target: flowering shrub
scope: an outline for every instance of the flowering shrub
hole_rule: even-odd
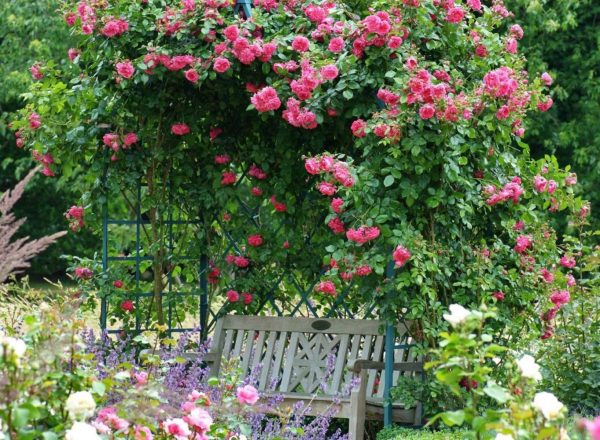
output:
[[[422,1],[378,2],[361,12],[346,4],[256,2],[251,21],[234,15],[227,1],[170,1],[163,5],[123,1],[107,2],[84,1],[66,5],[63,14],[79,40],[71,61],[61,70],[42,63],[35,68],[42,76],[29,94],[29,104],[13,127],[22,147],[29,148],[48,174],[74,175],[84,170],[82,206],[97,216],[103,202],[143,181],[143,266],[152,279],[139,286],[139,275],[101,274],[81,282],[101,282],[99,294],[111,298],[116,322],[132,313],[137,320],[165,322],[163,292],[174,277],[194,282],[197,269],[175,262],[168,251],[181,255],[208,254],[212,305],[252,313],[268,304],[275,309],[292,309],[298,285],[316,285],[310,300],[326,310],[342,302],[353,312],[375,303],[384,317],[393,319],[399,310],[408,309],[407,317],[419,320],[418,339],[434,342],[443,306],[495,298],[508,339],[526,325],[536,337],[551,338],[556,314],[568,302],[578,258],[563,246],[554,225],[570,214],[575,225],[585,225],[590,206],[572,193],[577,178],[550,156],[533,162],[521,140],[529,112],[547,111],[552,105],[550,76],[527,73],[517,45],[524,32],[502,2]],[[168,245],[168,207],[176,207],[183,219],[202,217],[198,230],[176,232],[176,244]],[[198,304],[184,301],[175,312],[179,321]],[[134,304],[122,292],[153,294]],[[131,256],[133,245],[127,241],[115,253]],[[112,287],[117,279],[125,282],[122,291]],[[308,174],[300,173],[303,155]],[[383,281],[395,269],[394,282]]]

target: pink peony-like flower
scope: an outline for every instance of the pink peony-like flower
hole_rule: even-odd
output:
[[[343,207],[344,203],[343,199],[339,198],[333,198],[331,202],[331,207],[334,212],[340,215],[343,211]]]
[[[570,173],[565,179],[565,185],[568,186],[572,186],[576,184],[577,184],[577,175],[574,173]]]
[[[168,434],[173,436],[177,440],[187,440],[192,434],[188,424],[184,420],[180,418],[175,418],[171,419],[168,419],[163,422],[163,430]]]
[[[597,416],[594,420],[590,421],[586,420],[584,421],[584,425],[589,434],[591,438],[591,440],[600,440],[600,416]]]
[[[195,408],[190,411],[188,415],[184,417],[185,422],[186,422],[191,426],[198,429],[202,433],[209,430],[213,423],[213,419],[211,415],[205,410],[201,408]]]
[[[33,79],[36,80],[41,80],[43,77],[44,76],[40,69],[40,65],[38,64],[33,64],[30,68],[30,72]]]
[[[543,268],[540,273],[541,276],[545,283],[553,283],[554,281],[554,274],[546,269],[547,268]]]
[[[239,293],[237,291],[233,290],[228,290],[226,293],[227,300],[230,302],[235,302],[239,301],[240,297]]]
[[[309,174],[314,175],[319,174],[321,171],[319,164],[319,160],[318,159],[313,157],[314,158],[307,158],[305,161],[305,168],[306,170]]]
[[[40,115],[34,112],[29,115],[28,122],[29,120],[29,126],[32,130],[36,130],[41,126]]]
[[[189,81],[193,83],[197,83],[198,79],[199,81],[199,76],[198,72],[194,69],[189,69],[184,72],[184,74],[185,78]]]
[[[481,11],[482,7],[481,1],[479,0],[467,0],[467,5],[472,9],[475,11]]]
[[[570,269],[575,267],[576,265],[576,261],[574,257],[570,257],[566,255],[564,255],[559,259],[559,264],[564,267]]]
[[[529,236],[522,235],[517,237],[516,242],[514,249],[517,253],[522,254],[528,249],[532,246],[533,242],[530,236]]]
[[[391,36],[389,39],[387,44],[389,48],[393,50],[399,48],[402,44],[404,40],[400,37],[398,36]]]
[[[537,174],[534,178],[534,182],[533,183],[534,187],[537,192],[545,192],[547,188],[547,180],[543,177]]]
[[[171,126],[171,131],[174,135],[181,136],[185,135],[190,133],[190,129],[188,125],[184,123],[176,123]]]
[[[518,50],[518,44],[516,39],[514,38],[508,38],[505,44],[505,49],[508,53],[512,54],[516,54]]]
[[[259,394],[255,387],[251,385],[245,385],[245,386],[237,388],[236,396],[239,403],[245,405],[254,405],[259,399]]]
[[[498,301],[500,301],[504,300],[505,296],[504,292],[500,291],[496,291],[492,293],[492,296]]]
[[[509,31],[510,35],[519,40],[523,38],[524,32],[522,28],[519,24],[515,24],[511,26]]]
[[[247,174],[249,175],[247,176],[253,177],[259,180],[264,180],[268,177],[266,172],[259,167],[255,164],[252,164],[249,169]]]
[[[550,299],[557,307],[561,307],[566,304],[570,302],[570,295],[568,290],[559,290],[555,291],[551,294]]]
[[[116,66],[117,73],[122,77],[126,79],[130,79],[133,75],[135,71],[135,69],[132,63],[128,60],[125,60],[117,63]]]
[[[334,53],[338,53],[342,51],[344,49],[345,43],[342,37],[336,37],[332,39],[331,39],[328,45],[328,50]]]
[[[451,23],[458,23],[462,21],[465,15],[465,11],[462,8],[458,7],[453,7],[448,10],[446,20]]]
[[[337,191],[337,187],[334,185],[328,182],[323,181],[318,184],[318,189],[320,193],[326,196],[333,196]]]
[[[537,108],[542,112],[546,112],[547,111],[552,107],[553,103],[553,99],[550,97],[548,97],[545,101],[541,101],[537,104]]]
[[[253,234],[255,235],[250,235],[247,239],[248,245],[252,247],[258,247],[262,245],[263,243],[263,239],[261,235],[259,234]]]
[[[152,432],[149,428],[144,426],[136,425],[134,431],[134,440],[153,440],[154,438]]]
[[[305,52],[309,50],[310,44],[309,40],[306,37],[302,36],[297,36],[293,39],[292,44],[292,49],[298,52]]]
[[[221,180],[221,184],[222,186],[226,186],[235,184],[237,180],[237,175],[233,172],[223,172],[222,175]]]
[[[326,80],[332,80],[334,79],[338,76],[339,72],[338,68],[335,65],[331,64],[325,66],[321,68],[320,73],[322,77]]]
[[[363,244],[369,241],[376,239],[380,235],[380,231],[378,227],[374,226],[361,226],[356,229],[349,229],[346,233],[346,237],[351,241],[355,242],[359,244]]]
[[[84,208],[80,206],[72,206],[67,210],[66,217],[69,218],[78,219],[82,219],[84,214]]]
[[[251,102],[258,112],[265,112],[269,111],[276,110],[281,107],[281,102],[277,94],[276,90],[272,87],[265,87],[251,97]]]
[[[253,187],[251,190],[251,194],[256,197],[262,196],[263,192],[261,188],[257,187]]]
[[[242,300],[244,304],[244,305],[248,305],[252,303],[253,299],[253,295],[247,292],[242,292]]]
[[[358,276],[367,276],[372,273],[373,269],[368,265],[360,265],[362,266],[358,266],[354,271],[354,274]]]
[[[234,25],[231,25],[226,27],[223,31],[223,32],[225,36],[229,41],[233,42],[238,39],[240,33],[238,28]]]
[[[91,278],[93,276],[93,272],[91,269],[84,267],[77,267],[75,270],[75,276],[83,280],[87,280]]]
[[[216,58],[213,64],[213,68],[216,72],[220,73],[224,73],[225,72],[229,69],[231,65],[230,61],[226,58],[221,56]]]
[[[400,245],[398,245],[393,252],[392,257],[395,263],[396,268],[397,267],[401,267],[409,260],[411,256],[411,252],[406,248]]]
[[[551,86],[553,84],[553,80],[551,76],[547,72],[543,72],[545,73],[542,73],[541,78],[542,82],[547,86]]]
[[[334,234],[343,234],[345,231],[345,226],[344,224],[339,217],[334,217],[327,224]]]
[[[335,285],[332,281],[326,280],[327,281],[322,281],[315,286],[315,291],[318,292],[328,295],[333,296],[337,296],[337,291]]]
[[[223,129],[219,127],[211,127],[209,131],[209,137],[211,141],[214,141],[219,135],[223,133]]]
[[[125,147],[128,147],[138,142],[138,138],[136,134],[137,133],[130,132],[124,136],[123,143]]]
[[[353,135],[358,138],[361,138],[366,136],[366,131],[367,125],[366,121],[365,121],[361,119],[356,119],[358,120],[353,121],[351,125],[351,130]]]
[[[121,280],[116,280],[113,282],[113,286],[118,289],[122,288],[124,285],[123,281]]]
[[[419,116],[423,119],[428,119],[432,118],[435,114],[435,107],[431,104],[424,104],[419,110]]]
[[[220,154],[222,155],[216,155],[214,159],[214,162],[217,164],[222,165],[227,164],[231,162],[231,158],[229,155],[225,154]]]

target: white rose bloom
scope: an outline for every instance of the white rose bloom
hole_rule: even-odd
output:
[[[534,358],[529,355],[524,355],[516,362],[523,378],[532,379],[539,382],[542,378],[540,371],[540,366],[536,363]]]
[[[443,318],[447,321],[454,327],[458,326],[458,325],[463,323],[472,313],[466,309],[462,306],[457,304],[453,304],[449,306],[450,314],[443,314]]]
[[[548,420],[556,419],[560,414],[560,412],[564,406],[553,394],[546,392],[540,392],[535,395],[533,402],[533,407],[535,408]]]
[[[514,440],[514,438],[512,435],[508,434],[502,434],[498,433],[495,438],[495,440]]]
[[[96,404],[91,393],[84,391],[80,391],[70,395],[66,402],[66,409],[70,416],[74,419],[84,418],[84,419],[92,416],[96,407]]]
[[[0,357],[4,356],[9,357],[14,357],[17,359],[21,358],[24,355],[27,348],[25,342],[21,339],[5,336],[0,338]]]
[[[94,427],[86,423],[80,422],[75,422],[71,428],[71,429],[66,432],[65,436],[65,440],[101,440],[101,438]]]

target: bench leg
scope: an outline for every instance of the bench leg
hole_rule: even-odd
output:
[[[366,385],[367,379],[366,370],[362,370],[360,376],[360,384],[358,389],[352,391],[351,398],[351,406],[349,424],[349,440],[364,440],[364,432],[366,413]]]

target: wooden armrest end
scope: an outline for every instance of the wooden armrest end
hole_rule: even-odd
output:
[[[355,373],[359,373],[361,370],[385,370],[385,362],[379,362],[363,359],[358,359],[349,362],[348,368]],[[424,364],[423,362],[401,362],[393,364],[393,371],[409,371],[422,372]]]

